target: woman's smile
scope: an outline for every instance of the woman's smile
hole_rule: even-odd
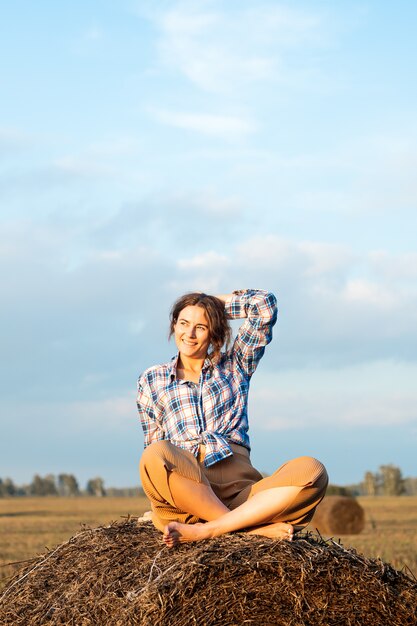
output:
[[[203,308],[196,305],[191,305],[184,308],[180,313],[174,327],[174,332],[176,344],[179,351],[190,358],[205,359],[210,343],[210,338],[209,323]]]

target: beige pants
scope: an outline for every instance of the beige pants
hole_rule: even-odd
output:
[[[177,521],[185,523],[193,523],[204,521],[176,507],[169,486],[169,473],[173,472],[199,483],[210,485],[217,496],[231,511],[260,491],[271,488],[286,486],[298,486],[302,488],[290,506],[273,521],[282,521],[289,522],[299,528],[305,527],[312,519],[315,509],[324,496],[328,482],[327,472],[319,461],[311,457],[299,457],[285,463],[271,476],[264,478],[251,464],[248,450],[244,447],[231,443],[233,455],[208,468],[204,467],[202,455],[197,459],[190,453],[165,440],[152,443],[145,449],[140,462],[140,472],[143,490],[151,502],[153,523],[161,531],[169,521]]]

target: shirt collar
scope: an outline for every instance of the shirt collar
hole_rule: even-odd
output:
[[[168,370],[171,382],[177,378],[176,373],[178,362],[179,356],[179,352],[173,357],[172,357],[171,361],[168,365]],[[206,371],[208,369],[213,367],[213,363],[209,357],[206,357],[203,366],[202,371]]]
[[[172,357],[171,361],[168,366],[168,370],[171,382],[176,378],[176,371],[178,362],[179,354],[178,352],[174,357]]]

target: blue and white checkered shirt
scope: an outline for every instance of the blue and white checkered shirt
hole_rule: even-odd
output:
[[[276,298],[273,294],[262,290],[249,290],[235,292],[224,308],[229,319],[245,319],[238,332],[231,349],[221,355],[219,362],[215,364],[206,358],[198,383],[177,379],[176,374],[178,355],[168,363],[149,368],[139,377],[137,403],[144,434],[145,448],[152,442],[165,439],[197,456],[200,444],[205,444],[205,454],[204,465],[208,467],[233,454],[229,444],[233,443],[244,446],[250,450],[247,409],[249,385],[251,377],[264,353],[265,347],[272,339],[272,328],[277,318]]]

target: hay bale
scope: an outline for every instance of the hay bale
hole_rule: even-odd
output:
[[[161,536],[148,521],[139,524],[132,519],[105,527],[84,530],[69,541],[43,556],[15,576],[0,597],[0,623],[4,626],[33,625],[118,626],[190,626],[226,626],[246,624],[254,626],[314,626],[318,625],[403,626],[416,623],[417,582],[383,562],[366,558],[331,541],[324,541],[311,535],[300,535],[292,542],[279,541],[238,533],[194,544],[186,544],[171,550],[162,545]]]
[[[354,498],[347,496],[326,496],[317,508],[312,522],[311,527],[317,529],[321,534],[335,536],[333,535],[358,534],[363,530],[365,523],[365,513],[362,507]]]

